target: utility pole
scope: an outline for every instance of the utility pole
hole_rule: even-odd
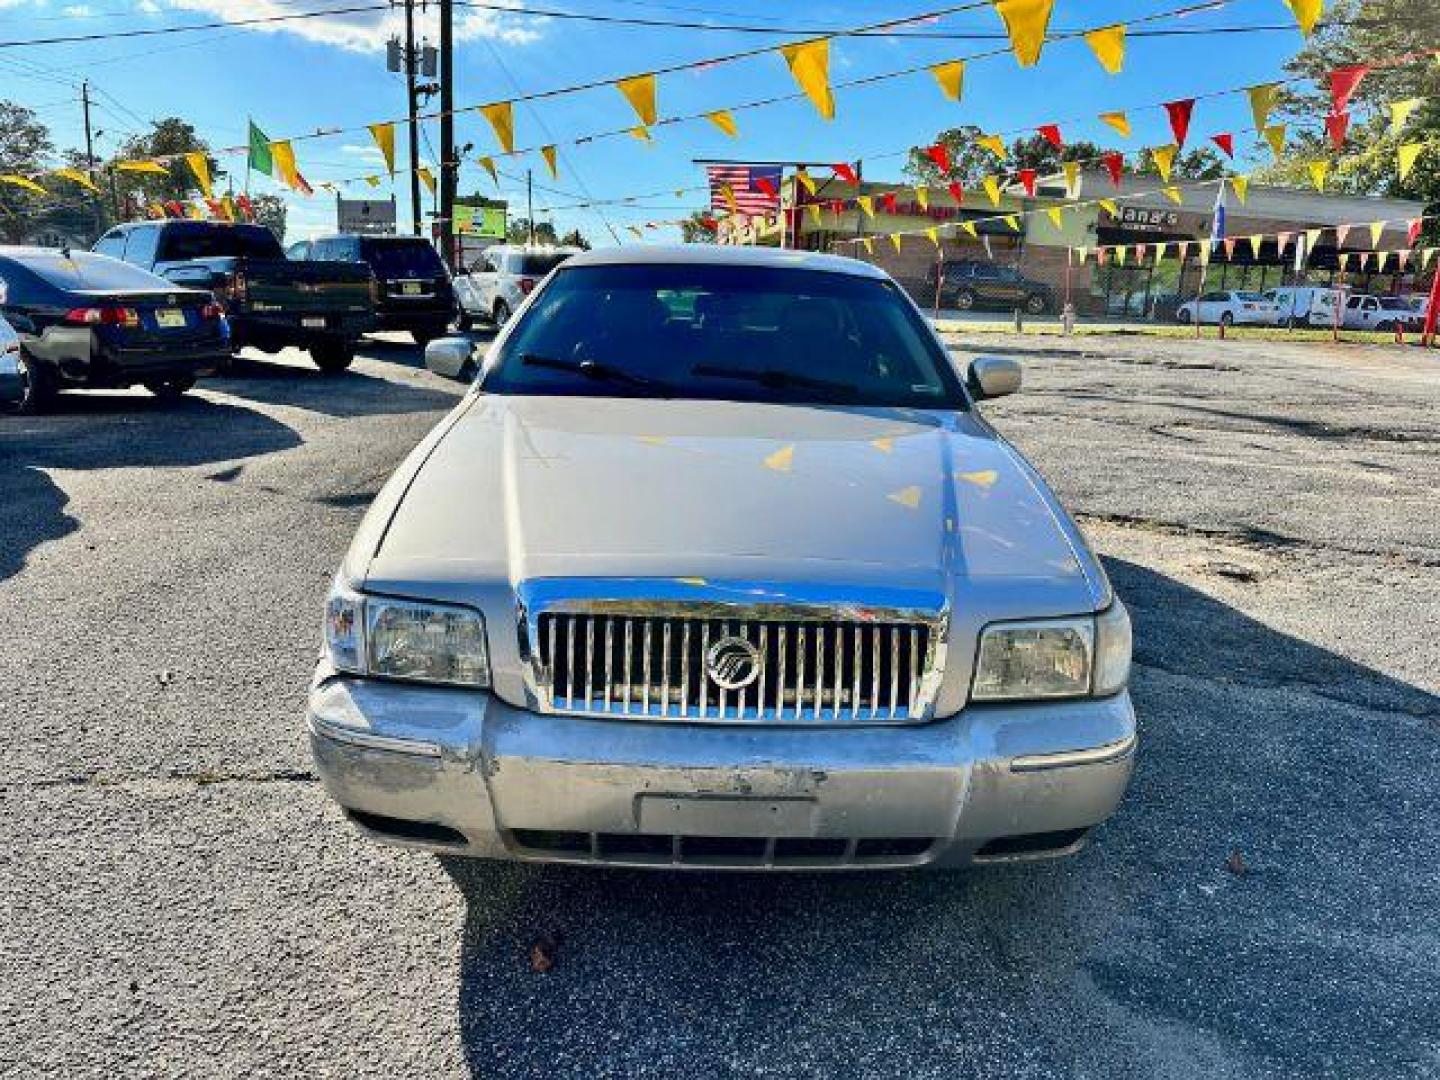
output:
[[[94,154],[90,107],[90,100],[88,92],[88,81],[82,81],[81,90],[86,156],[86,170],[93,183],[96,162]],[[93,200],[95,209],[95,227],[97,238],[103,230],[100,196],[96,195]],[[115,213],[118,219],[118,206]]]
[[[453,0],[439,0],[439,43],[440,119],[439,236],[441,252],[446,263],[453,271],[456,265],[455,238],[453,219],[459,163],[456,159],[453,116],[454,86],[453,51]]]
[[[536,238],[533,203],[532,171],[527,168],[526,175],[527,216],[528,244],[534,246]]]
[[[416,80],[418,59],[415,42],[414,9],[415,0],[404,0],[406,37],[404,60],[407,90],[408,120],[409,185],[412,214],[412,231],[417,236],[421,234],[421,212],[419,166],[418,100]]]

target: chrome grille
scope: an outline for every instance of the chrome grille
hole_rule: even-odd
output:
[[[748,722],[798,724],[902,723],[927,719],[938,682],[938,649],[943,638],[943,621],[864,619],[775,618],[749,611],[737,618],[668,614],[544,611],[536,617],[533,668],[542,708],[556,712],[709,722]],[[728,691],[708,676],[706,658],[712,644],[726,637],[743,638],[759,655],[759,674],[750,685]]]

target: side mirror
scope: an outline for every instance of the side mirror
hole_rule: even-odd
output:
[[[433,340],[426,345],[424,352],[425,365],[429,370],[448,377],[459,377],[471,361],[475,350],[473,343],[468,338],[458,337],[442,337]]]
[[[969,366],[967,381],[970,389],[977,399],[981,400],[1001,397],[1018,392],[1022,382],[1022,368],[1018,361],[1004,357],[976,357]]]

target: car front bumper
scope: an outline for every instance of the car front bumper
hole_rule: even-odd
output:
[[[1129,783],[1136,743],[1135,719],[1128,692],[1104,699],[968,707],[956,716],[921,725],[877,728],[796,728],[673,724],[544,715],[514,708],[487,692],[431,688],[343,677],[321,668],[309,696],[308,717],[314,761],[327,790],[358,826],[378,840],[465,855],[592,864],[720,869],[817,869],[951,866],[1068,854],[1082,846],[1088,829],[1111,816]]]

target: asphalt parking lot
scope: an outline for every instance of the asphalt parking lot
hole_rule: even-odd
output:
[[[0,419],[0,713],[4,734],[0,802],[0,1072],[17,1075],[652,1076],[1433,1076],[1440,1072],[1440,817],[1433,808],[1440,783],[1440,354],[1414,350],[1127,338],[1027,339],[989,332],[954,346],[1015,352],[1027,363],[1025,391],[986,410],[1052,481],[1101,553],[1137,624],[1134,693],[1144,744],[1125,806],[1082,854],[1065,861],[952,875],[671,876],[458,862],[371,846],[344,823],[312,775],[301,712],[326,586],[361,514],[387,474],[462,392],[418,367],[413,348],[373,342],[349,374],[324,378],[298,358],[260,358],[170,407],[141,392],[67,396],[55,416]],[[557,939],[555,969],[533,972],[525,950],[541,934]]]

